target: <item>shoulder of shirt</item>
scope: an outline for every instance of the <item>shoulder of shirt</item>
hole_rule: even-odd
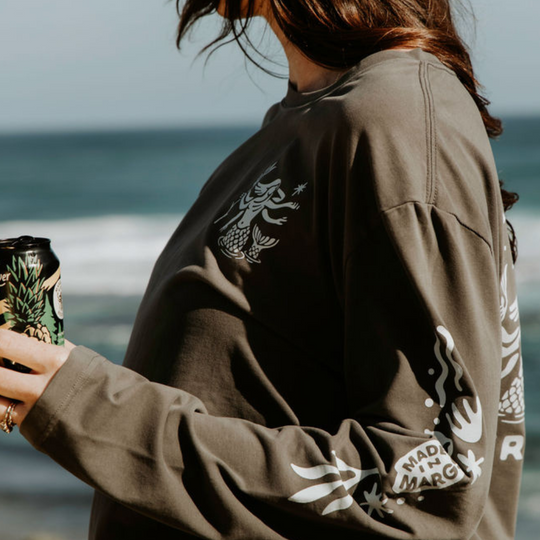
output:
[[[433,55],[420,50],[412,56],[405,52],[402,56],[392,56],[375,61],[377,54],[391,53],[396,51],[383,51],[367,58],[365,66],[360,64],[351,78],[339,89],[320,103],[321,108],[334,108],[335,128],[356,131],[366,131],[372,129],[410,130],[415,127],[422,130],[425,126],[425,115],[429,113],[428,102],[435,91],[439,98],[451,98],[461,106],[465,102],[475,107],[471,97],[453,71],[446,67]]]
[[[483,237],[492,238],[494,213],[500,191],[491,148],[482,118],[472,97],[453,71],[446,67],[433,55],[420,51],[416,55],[393,57],[370,65],[360,70],[334,95],[326,97],[318,106],[320,117],[325,119],[327,129],[331,130],[333,139],[343,146],[347,140],[356,159],[364,155],[375,169],[374,191],[381,213],[408,202],[415,202],[435,206],[455,216]]]

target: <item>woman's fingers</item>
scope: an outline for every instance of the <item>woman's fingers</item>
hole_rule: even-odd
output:
[[[44,343],[23,334],[19,334],[11,330],[0,329],[0,358],[5,358],[24,365],[38,372],[42,372],[43,369],[58,368],[65,360],[71,349],[54,345]]]
[[[4,418],[10,404],[14,401],[18,401],[15,411],[12,415],[13,421],[19,425],[24,419],[29,411],[42,394],[50,381],[64,363],[71,351],[76,345],[68,341],[62,346],[47,344],[36,339],[8,330],[0,329],[0,359],[4,358],[28,367],[33,371],[29,373],[22,373],[2,367],[0,367],[0,421]]]
[[[36,399],[35,391],[36,379],[39,375],[21,373],[5,368],[0,368],[0,396],[13,400],[13,399],[21,401],[32,401]]]

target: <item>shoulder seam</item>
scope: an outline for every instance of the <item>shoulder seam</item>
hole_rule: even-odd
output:
[[[464,228],[468,230],[482,240],[488,247],[493,256],[493,248],[489,241],[481,234],[471,227],[464,222],[462,220],[458,215],[452,212],[443,209],[439,207],[434,203],[428,203],[420,201],[410,200],[412,201],[407,201],[381,211],[377,217],[381,218],[385,214],[398,208],[410,204],[423,204],[434,207],[440,212],[449,215],[453,216],[460,225]]]
[[[437,149],[437,134],[434,110],[433,97],[429,79],[428,66],[428,62],[422,61],[419,66],[419,73],[420,85],[423,93],[425,110],[426,152],[427,150],[426,165],[427,170],[426,185],[425,202],[435,204],[437,191],[436,181],[437,163],[436,165]]]
[[[417,204],[435,207],[440,212],[454,217],[461,226],[476,236],[485,243],[493,257],[494,255],[493,248],[489,241],[481,234],[461,220],[461,218],[456,214],[443,209],[437,206],[433,203],[427,203],[423,201],[413,200],[409,200],[379,211],[370,222],[370,229],[373,230],[378,225],[382,224],[384,216],[392,211],[396,210],[401,207],[412,204]],[[344,268],[346,268],[352,255],[360,248],[363,242],[358,242],[348,253],[344,260]],[[365,239],[369,238],[368,234]]]

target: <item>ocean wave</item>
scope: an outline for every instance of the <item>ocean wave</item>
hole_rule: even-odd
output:
[[[46,237],[52,239],[51,246],[61,263],[62,283],[63,292],[68,294],[91,295],[98,294],[127,296],[143,294],[155,261],[183,217],[178,215],[154,215],[150,216],[128,215],[112,215],[102,217],[49,221],[13,221],[0,223],[0,233],[3,238],[17,237],[23,235]]]
[[[520,212],[516,211],[507,212],[507,218],[513,227],[517,238],[518,256],[515,267],[516,275],[516,279],[519,287],[520,285],[527,289],[532,288],[537,289],[540,285],[540,210],[536,211],[522,211]]]
[[[143,295],[155,261],[183,217],[182,215],[111,215],[101,217],[48,221],[13,221],[0,223],[0,233],[3,238],[15,237],[25,234],[51,238],[53,249],[61,261],[63,290],[68,294]],[[540,287],[540,213],[511,211],[507,216],[515,229],[518,240],[518,259],[516,265],[516,275],[519,284],[528,289]]]

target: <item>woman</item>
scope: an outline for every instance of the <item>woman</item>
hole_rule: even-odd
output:
[[[157,261],[139,311],[122,368],[83,346],[53,347],[7,331],[0,331],[0,355],[33,368],[31,375],[0,369],[0,418],[19,425],[22,434],[37,448],[96,489],[90,528],[91,539],[145,538],[304,539],[310,538],[513,539],[524,447],[520,330],[514,270],[516,240],[509,238],[504,212],[516,198],[500,188],[488,138],[501,132],[500,122],[489,115],[486,100],[478,95],[468,55],[453,25],[448,1],[298,0],[222,1],[188,0],[181,11],[179,41],[197,19],[216,10],[224,17],[223,39],[230,31],[239,40],[253,16],[264,16],[284,46],[291,74],[285,98],[269,110],[259,131],[229,156],[210,178]]]

